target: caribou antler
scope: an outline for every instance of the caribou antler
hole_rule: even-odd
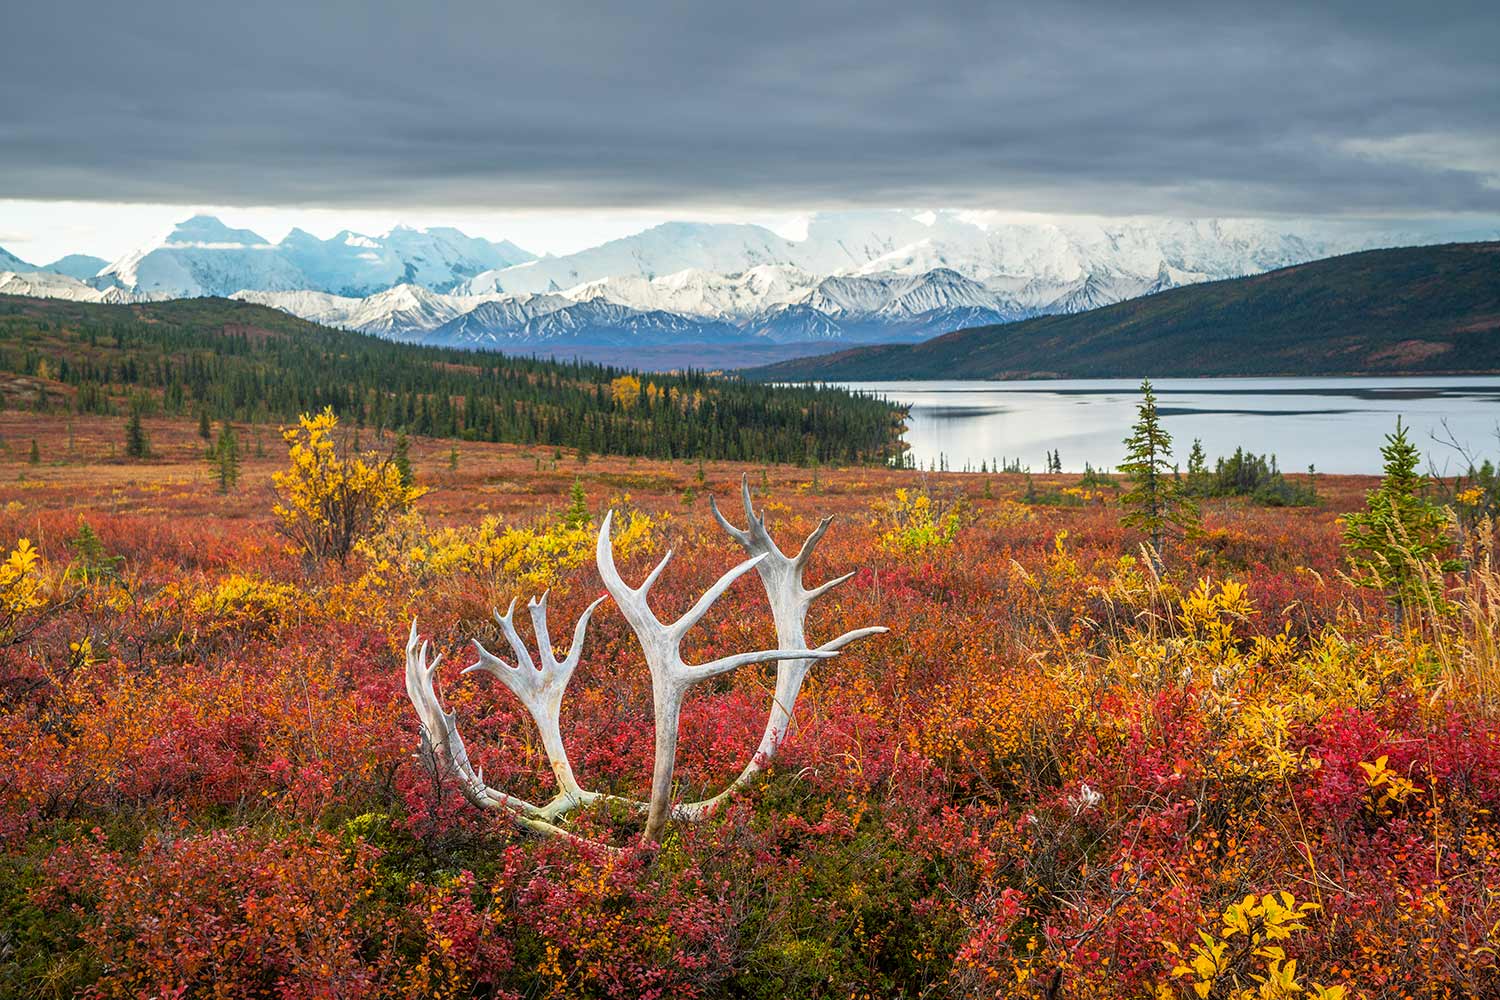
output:
[[[539,599],[534,598],[528,603],[537,643],[540,665],[534,662],[512,622],[516,603],[513,599],[504,617],[495,612],[495,617],[511,647],[517,663],[513,665],[489,652],[478,640],[472,640],[480,660],[463,672],[485,671],[499,679],[521,701],[536,725],[559,788],[559,797],[542,809],[547,819],[553,819],[576,806],[592,803],[598,796],[581,788],[575,777],[560,731],[561,702],[568,684],[578,664],[585,634],[593,612],[606,599],[602,596],[589,605],[575,625],[571,647],[563,661],[558,661],[553,651],[547,620],[546,593]]]
[[[465,798],[478,807],[504,810],[519,826],[538,832],[558,834],[566,833],[551,823],[556,814],[523,799],[495,790],[485,783],[482,772],[471,765],[456,723],[456,712],[444,711],[434,689],[433,682],[442,658],[441,653],[428,664],[428,643],[419,640],[417,624],[414,619],[406,647],[406,688],[409,698],[421,720],[424,753],[429,755],[435,766],[444,766],[453,773]]]
[[[693,667],[681,658],[681,644],[687,633],[702,619],[715,601],[740,577],[757,565],[765,556],[748,559],[721,576],[680,619],[670,624],[661,623],[648,603],[649,592],[673,556],[670,549],[639,587],[631,588],[620,575],[614,561],[611,534],[612,511],[605,515],[598,538],[595,558],[605,586],[634,631],[643,651],[652,681],[655,739],[654,766],[644,839],[658,841],[668,816],[682,701],[692,685],[752,663],[793,659],[825,659],[836,655],[836,650],[777,649],[735,654]]]
[[[763,516],[755,513],[747,476],[742,476],[742,500],[747,521],[746,530],[738,529],[726,519],[710,496],[711,511],[722,528],[752,556],[749,564],[756,566],[772,610],[779,646],[784,649],[801,649],[809,646],[805,634],[805,618],[812,601],[852,578],[854,573],[845,574],[809,590],[803,586],[803,573],[815,548],[835,518],[824,517],[792,558],[784,554],[769,534]],[[773,757],[789,733],[795,702],[815,659],[787,658],[778,663],[776,683],[769,716],[759,747],[736,781],[716,797],[687,808],[710,812],[723,797],[753,779]],[[818,647],[817,652],[836,651],[861,638],[889,631],[883,626],[856,629]]]
[[[491,788],[469,760],[453,712],[444,711],[433,685],[441,655],[428,662],[428,644],[420,642],[414,620],[406,647],[406,689],[422,723],[424,753],[455,776],[465,797],[476,806],[501,810],[525,830],[574,837],[556,824],[572,809],[604,800],[646,813],[645,841],[657,841],[669,817],[698,821],[711,813],[725,797],[760,773],[786,737],[796,697],[813,663],[832,657],[854,640],[887,631],[883,626],[857,629],[815,648],[808,648],[803,625],[810,601],[850,578],[851,573],[808,591],[802,584],[803,571],[812,551],[833,518],[824,519],[793,558],[785,557],[766,531],[763,518],[754,514],[747,480],[741,484],[749,527],[741,532],[712,507],[719,522],[752,556],[721,576],[677,622],[662,624],[649,605],[649,592],[673,556],[670,550],[639,587],[627,586],[614,563],[611,512],[605,516],[597,538],[596,559],[601,578],[638,639],[651,677],[655,726],[655,752],[650,799],[644,803],[588,791],[578,784],[560,732],[561,702],[578,663],[588,624],[602,597],[590,604],[575,625],[569,653],[559,662],[551,645],[545,594],[528,602],[539,652],[534,659],[514,625],[515,601],[497,620],[517,662],[513,665],[474,642],[480,660],[463,672],[484,671],[498,678],[521,702],[537,725],[559,792],[542,806]],[[712,799],[670,806],[682,702],[692,685],[749,664],[779,660],[775,693],[764,735],[738,779]],[[778,635],[778,649],[735,654],[694,666],[682,660],[680,644],[730,586],[753,568],[758,570],[771,604]]]

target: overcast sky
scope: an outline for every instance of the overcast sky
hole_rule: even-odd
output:
[[[628,1],[584,5],[563,0],[428,3],[188,2],[83,3],[55,0],[8,10],[0,37],[0,245],[29,257],[74,248],[110,256],[195,207],[220,210],[233,222],[281,230],[299,219],[321,235],[393,221],[442,222],[544,251],[566,251],[668,217],[792,220],[806,210],[852,206],[939,206],[1053,213],[1424,217],[1500,214],[1500,22],[1491,3],[1001,3]]]

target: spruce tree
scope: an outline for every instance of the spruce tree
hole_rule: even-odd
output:
[[[210,420],[206,409],[200,409],[198,425],[198,435],[205,441],[211,440],[211,429]]]
[[[221,425],[220,434],[210,454],[210,463],[213,468],[218,481],[219,493],[228,494],[237,483],[239,476],[239,451],[237,439],[230,425],[226,422]]]
[[[1172,474],[1171,437],[1161,424],[1154,394],[1149,379],[1143,379],[1141,389],[1143,397],[1138,407],[1138,418],[1125,442],[1127,449],[1126,459],[1119,467],[1132,484],[1120,500],[1126,511],[1120,523],[1146,533],[1159,564],[1166,543],[1173,537],[1185,537],[1196,532],[1199,523],[1196,505],[1184,492],[1178,479]]]
[[[1416,471],[1421,457],[1398,416],[1395,433],[1388,434],[1381,452],[1385,463],[1381,485],[1366,496],[1366,511],[1351,513],[1344,518],[1343,542],[1352,571],[1351,579],[1361,586],[1384,591],[1392,604],[1399,622],[1407,605],[1438,604],[1442,599],[1442,579],[1434,569],[1449,570],[1461,568],[1461,564],[1440,558],[1452,545],[1448,513],[1422,496],[1427,478]]]
[[[125,436],[126,440],[126,454],[128,458],[139,459],[149,457],[150,453],[149,441],[143,426],[141,415],[141,407],[137,405],[132,407],[127,423]]]
[[[36,465],[40,464],[41,459],[39,447],[35,438],[31,439],[29,456],[28,458],[29,464]]]
[[[409,457],[409,439],[406,433],[403,431],[398,433],[396,439],[391,458],[392,465],[396,468],[402,487],[410,487],[414,481],[414,476]]]
[[[563,516],[564,525],[569,528],[587,528],[591,522],[591,515],[588,507],[587,498],[580,481],[575,479],[570,490],[570,503]]]

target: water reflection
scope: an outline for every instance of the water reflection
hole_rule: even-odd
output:
[[[1455,451],[1435,441],[1451,436],[1480,454],[1500,456],[1500,377],[1425,378],[1165,379],[1154,382],[1163,419],[1183,464],[1194,437],[1201,439],[1210,459],[1243,446],[1257,453],[1276,454],[1283,470],[1302,471],[1310,464],[1327,473],[1368,473],[1380,471],[1379,447],[1399,415],[1412,427],[1412,437],[1440,469],[1459,464]],[[959,470],[1012,459],[1040,471],[1048,454],[1056,449],[1066,470],[1113,466],[1123,458],[1123,440],[1140,398],[1135,380],[1057,380],[1016,382],[935,381],[844,383],[850,387],[879,394],[912,407],[906,438],[915,460],[925,469],[945,460],[948,468]]]

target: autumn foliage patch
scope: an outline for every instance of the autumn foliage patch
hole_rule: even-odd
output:
[[[413,464],[429,495],[403,500],[338,558],[313,563],[276,529],[270,477],[286,460],[246,458],[240,491],[224,497],[195,458],[189,474],[95,486],[9,483],[0,489],[0,740],[0,995],[130,997],[693,997],[1472,998],[1500,996],[1500,720],[1493,695],[1495,579],[1480,559],[1450,578],[1447,618],[1398,621],[1385,599],[1343,579],[1338,512],[1356,507],[1362,485],[1324,478],[1329,508],[1267,509],[1207,500],[1203,528],[1159,573],[1107,499],[1060,507],[1021,504],[1022,476],[919,477],[900,470],[748,470],[772,535],[795,545],[825,512],[839,515],[810,573],[862,569],[808,616],[812,643],[876,621],[893,631],[813,669],[797,706],[797,728],[767,772],[702,824],[670,823],[660,845],[639,846],[640,816],[600,803],[570,816],[569,829],[614,847],[530,835],[465,801],[448,777],[425,766],[402,679],[405,632],[413,616],[451,660],[470,663],[469,636],[504,649],[489,610],[549,589],[554,620],[571,623],[603,591],[588,549],[605,508],[616,509],[616,559],[637,580],[667,546],[679,554],[651,597],[662,618],[679,616],[739,555],[698,497],[731,497],[745,468],[593,459],[585,466],[506,448],[465,450],[464,471],[439,472],[446,446],[415,441]],[[652,696],[629,625],[607,604],[599,608],[560,723],[581,782],[593,790],[641,800],[652,769]],[[732,782],[761,733],[774,666],[702,683],[684,704],[675,798],[686,802]],[[483,676],[444,672],[440,692],[490,784],[545,801],[553,781],[527,712]],[[775,643],[763,590],[746,580],[731,587],[683,650],[690,663]],[[171,449],[171,427],[153,427],[154,448]]]

